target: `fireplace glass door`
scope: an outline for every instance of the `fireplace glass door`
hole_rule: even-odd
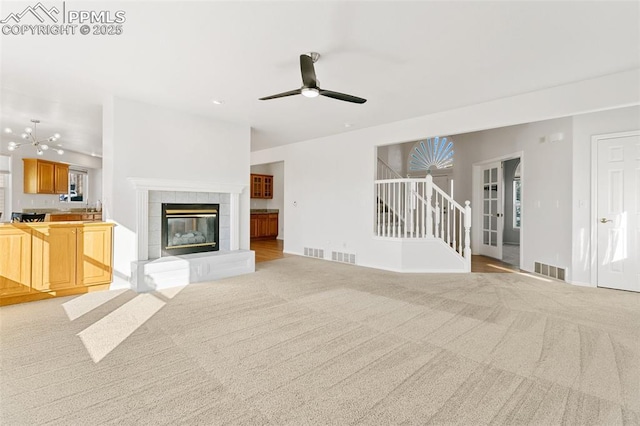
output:
[[[218,221],[219,209],[219,204],[162,204],[162,255],[167,256],[219,250],[219,225]]]

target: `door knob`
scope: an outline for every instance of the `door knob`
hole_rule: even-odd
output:
[[[602,223],[612,222],[613,221],[605,218],[601,218],[600,221]]]

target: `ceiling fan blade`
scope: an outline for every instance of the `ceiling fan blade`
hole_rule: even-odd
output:
[[[258,99],[261,100],[267,100],[285,97],[290,96],[297,95],[301,93],[301,89],[297,89],[289,91],[261,98]]]
[[[300,57],[300,65],[302,77],[303,85],[304,87],[313,88],[317,88],[317,80],[313,63],[313,59],[308,54],[301,54]]]
[[[320,95],[326,96],[331,98],[340,100],[359,104],[363,104],[367,101],[366,99],[354,96],[333,91],[320,89]]]

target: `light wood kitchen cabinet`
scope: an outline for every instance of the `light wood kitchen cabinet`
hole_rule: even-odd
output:
[[[32,238],[30,229],[24,229],[8,227],[6,228],[0,228],[0,263],[0,297],[18,294],[27,293],[31,290],[31,248]]]
[[[68,223],[42,223],[8,224],[0,225],[0,253],[11,253],[11,256],[0,256],[0,305],[4,305],[92,291],[96,289],[107,289],[112,280],[112,256],[113,224],[104,222],[72,224]]]
[[[269,199],[273,198],[273,175],[251,174],[251,198]]]
[[[77,278],[82,285],[86,286],[108,282],[111,282],[112,274],[112,230],[111,226],[92,226],[78,228],[78,238]]]
[[[32,286],[34,290],[43,291],[71,288],[79,284],[76,276],[77,250],[77,237],[78,227],[48,227],[34,231],[32,250]]]
[[[278,213],[252,213],[250,221],[250,237],[253,239],[276,239],[278,234]]]
[[[66,164],[53,162],[45,160],[25,158],[23,159],[24,169],[23,189],[24,193],[37,194],[64,194],[68,193],[69,179],[69,166]]]
[[[69,193],[69,165],[60,163],[54,163],[54,183],[55,187],[54,192],[57,194],[65,194]]]

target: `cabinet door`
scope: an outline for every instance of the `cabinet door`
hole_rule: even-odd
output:
[[[263,198],[263,176],[259,175],[256,175],[252,174],[251,177],[251,198]]]
[[[259,225],[259,216],[257,215],[251,215],[250,222],[250,237],[253,238],[258,237]]]
[[[53,163],[41,161],[37,161],[37,192],[45,194],[53,194],[55,189],[54,180],[55,164]]]
[[[278,234],[278,214],[269,214],[268,217],[268,236],[276,238]]]
[[[56,163],[54,167],[54,171],[55,191],[56,194],[67,194],[69,191],[69,166],[65,164]]]
[[[263,198],[268,199],[272,199],[273,197],[273,177],[271,176],[264,176],[263,179]]]
[[[0,295],[15,295],[30,292],[31,274],[31,230],[9,227],[0,229]]]
[[[53,225],[48,228],[40,228],[34,231],[32,243],[32,285],[34,290],[45,291],[69,288],[77,285],[76,275],[77,245],[77,227],[57,227]]]
[[[78,229],[78,252],[77,269],[78,283],[85,286],[110,283],[112,280],[112,226],[86,226]]]
[[[268,219],[268,215],[266,214],[262,214],[260,215],[259,216],[258,226],[259,228],[258,233],[258,237],[265,237],[269,235]]]

